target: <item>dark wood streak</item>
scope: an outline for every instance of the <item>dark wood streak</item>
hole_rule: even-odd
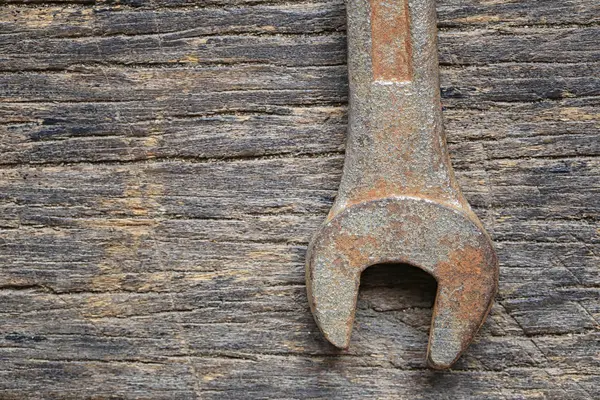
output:
[[[500,291],[489,318],[472,347],[452,372],[440,373],[423,368],[435,283],[417,269],[380,266],[365,271],[350,352],[340,355],[324,342],[309,313],[304,284],[304,255],[307,242],[331,206],[340,179],[346,126],[345,18],[342,0],[201,0],[45,1],[5,0],[0,13],[0,399],[173,399],[212,398],[589,399],[600,398],[600,274],[599,203],[600,149],[600,48],[597,0],[503,1],[441,0],[438,5],[444,115],[452,161],[465,194],[495,240],[501,265]]]

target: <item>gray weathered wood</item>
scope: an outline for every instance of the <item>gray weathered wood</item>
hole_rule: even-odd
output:
[[[378,266],[364,272],[351,349],[340,353],[324,342],[309,313],[304,286],[304,255],[307,242],[331,206],[341,174],[345,138],[347,89],[344,3],[340,0],[121,0],[3,0],[0,10],[0,399],[77,399],[84,398],[175,399],[212,398],[591,399],[600,398],[600,24],[600,6],[596,0],[495,1],[441,0],[438,7],[440,60],[445,124],[453,162],[463,190],[495,241],[501,263],[500,291],[490,317],[471,348],[450,373],[426,370],[424,357],[436,281],[413,267]]]

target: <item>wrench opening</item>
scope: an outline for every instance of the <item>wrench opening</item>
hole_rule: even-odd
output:
[[[398,332],[380,331],[371,332],[369,327],[370,334],[380,335],[382,339],[386,338],[392,341],[400,347],[398,350],[414,351],[414,340],[421,336],[422,340],[422,357],[425,361],[426,355],[427,341],[423,336],[429,334],[435,299],[439,286],[435,277],[421,268],[405,263],[385,263],[369,266],[363,271],[360,277],[359,291],[355,326],[360,326],[369,319],[360,310],[366,308],[377,312],[375,318],[390,313],[396,314],[401,326]],[[409,341],[403,341],[403,332],[410,331],[410,336],[417,335]],[[426,316],[428,324],[424,327],[423,320]],[[384,316],[382,323],[387,320]],[[373,339],[377,339],[376,335]]]

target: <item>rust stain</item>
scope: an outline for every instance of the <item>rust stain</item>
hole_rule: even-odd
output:
[[[374,184],[365,190],[358,190],[356,194],[352,198],[348,205],[352,205],[357,204],[375,199],[385,198],[396,193],[400,192],[404,188],[399,188],[395,183],[391,183],[387,181],[384,177],[379,177]]]
[[[378,81],[412,81],[412,46],[410,34],[410,21],[408,7],[408,0],[371,0],[372,58],[374,79]]]
[[[368,263],[369,255],[378,248],[378,241],[373,237],[367,236],[347,235],[339,236],[335,242],[336,250],[348,260],[348,266],[353,267],[360,266]]]
[[[485,312],[485,307],[488,303],[482,303],[481,298],[490,292],[490,286],[489,275],[485,273],[482,268],[487,265],[484,255],[480,248],[470,246],[466,246],[452,252],[446,262],[439,263],[436,267],[434,275],[439,279],[440,284],[453,289],[452,301],[445,302],[443,298],[439,299],[443,302],[438,305],[442,308],[456,309],[457,313],[457,320],[465,322],[471,321],[473,315],[479,315]]]
[[[399,182],[386,180],[383,176],[376,180],[374,184],[365,188],[361,187],[357,187],[348,201],[347,207],[375,200],[394,197],[399,194],[410,197],[423,197],[444,202],[447,195],[443,187],[435,186],[428,187],[423,184],[422,187],[408,187],[402,186]]]

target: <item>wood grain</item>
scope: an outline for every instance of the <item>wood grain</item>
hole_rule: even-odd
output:
[[[332,204],[342,172],[346,123],[347,84],[344,3],[340,0],[121,0],[4,0],[0,12],[0,399],[245,399],[249,398],[530,399],[591,399],[600,398],[600,157],[600,7],[596,0],[497,1],[443,0],[438,2],[440,54],[444,118],[453,164],[465,194],[493,237],[501,260],[500,291],[490,317],[472,346],[451,372],[427,370],[424,359],[436,283],[430,276],[410,266],[378,266],[363,273],[359,305],[350,351],[339,353],[324,341],[309,312],[304,285],[304,259],[307,242]]]

